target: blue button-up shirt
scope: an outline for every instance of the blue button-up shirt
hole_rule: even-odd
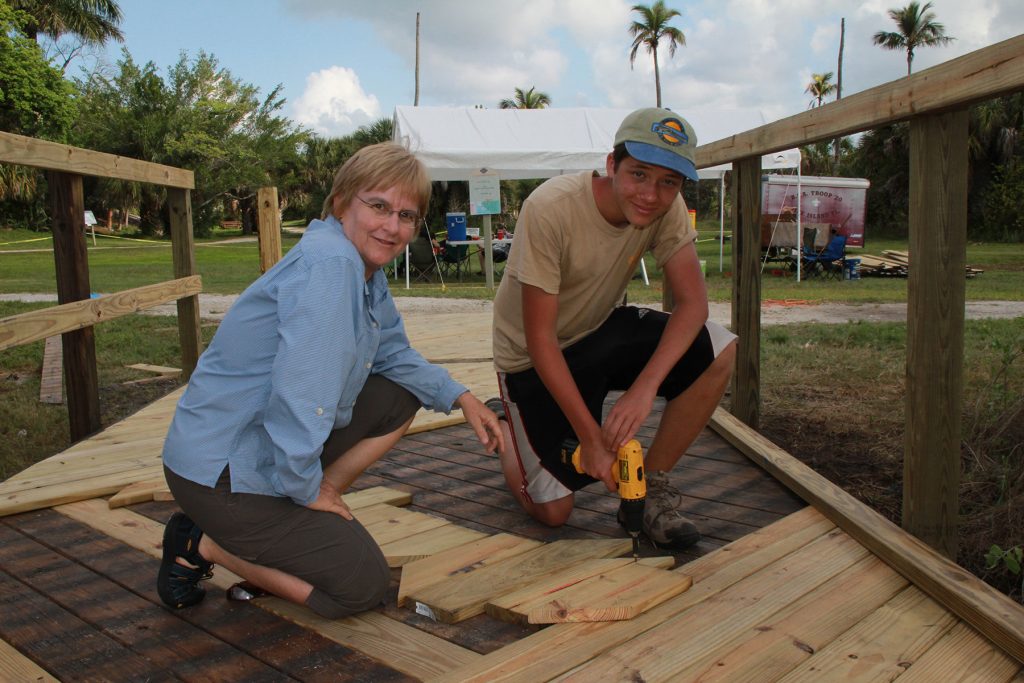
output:
[[[322,477],[319,455],[331,430],[349,425],[355,401],[370,373],[383,375],[412,392],[426,408],[447,412],[466,388],[412,349],[382,271],[365,280],[365,265],[333,216],[324,221],[314,220],[299,243],[276,265],[244,291],[229,311],[202,357],[178,405],[164,445],[163,461],[172,471],[189,480],[212,488],[226,465],[230,465],[231,491],[288,497],[305,506],[316,499]]]

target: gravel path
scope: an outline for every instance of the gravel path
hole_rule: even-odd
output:
[[[762,305],[762,325],[769,325],[809,322],[828,323],[841,323],[860,320],[872,322],[906,321],[906,305],[898,303],[876,304],[843,304],[781,305],[767,302]],[[469,312],[491,313],[491,301],[449,298],[395,297],[397,305],[402,314]],[[967,319],[1024,317],[1024,301],[969,301],[966,305]],[[201,316],[205,319],[220,320],[237,297],[233,295],[204,294],[200,295]],[[0,301],[56,301],[56,296],[47,294],[0,294]],[[710,318],[724,324],[731,322],[730,304],[712,302],[710,306]],[[156,315],[172,315],[176,312],[173,303],[151,309],[145,313]]]

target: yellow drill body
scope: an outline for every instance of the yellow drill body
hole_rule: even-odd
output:
[[[644,476],[643,453],[640,443],[636,439],[632,439],[618,449],[617,458],[612,467],[612,477],[618,485],[618,492],[623,503],[624,523],[633,540],[633,555],[637,558],[639,545],[639,535],[642,529],[643,513],[646,495],[646,481]],[[583,472],[580,461],[581,447],[577,444],[571,455],[571,463],[579,474]]]

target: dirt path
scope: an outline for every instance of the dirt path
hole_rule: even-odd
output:
[[[906,304],[853,304],[787,305],[765,302],[762,306],[762,325],[771,325],[811,322],[820,323],[842,323],[854,321],[883,322],[902,322],[906,320]],[[476,312],[490,313],[492,304],[484,300],[416,297],[396,297],[398,308],[405,315],[415,315],[419,313]],[[1024,301],[969,301],[966,305],[967,319],[1024,317]],[[220,321],[237,296],[232,295],[200,294],[201,317]],[[724,324],[729,324],[731,319],[730,304],[713,302],[710,306],[710,318]],[[0,301],[56,301],[56,296],[45,294],[0,294]],[[174,315],[176,310],[172,303],[146,311],[154,315]]]

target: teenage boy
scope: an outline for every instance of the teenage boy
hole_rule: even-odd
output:
[[[604,177],[590,172],[548,179],[524,202],[506,269],[494,303],[494,357],[499,381],[505,441],[500,453],[505,480],[522,507],[536,519],[552,526],[562,525],[573,511],[573,492],[598,479],[615,491],[611,471],[619,445],[631,439],[650,413],[656,395],[667,401],[655,438],[644,456],[648,488],[643,531],[655,544],[679,550],[700,540],[698,529],[678,511],[681,497],[667,476],[708,421],[727,387],[735,357],[735,335],[708,319],[707,294],[694,243],[696,235],[680,192],[686,179],[698,180],[693,154],[698,141],[690,124],[668,109],[648,108],[628,114],[617,132]],[[651,251],[675,303],[671,313],[618,305],[644,253]],[[562,460],[562,449],[567,440],[580,443],[583,475]],[[602,422],[602,406],[611,390],[624,391]]]

